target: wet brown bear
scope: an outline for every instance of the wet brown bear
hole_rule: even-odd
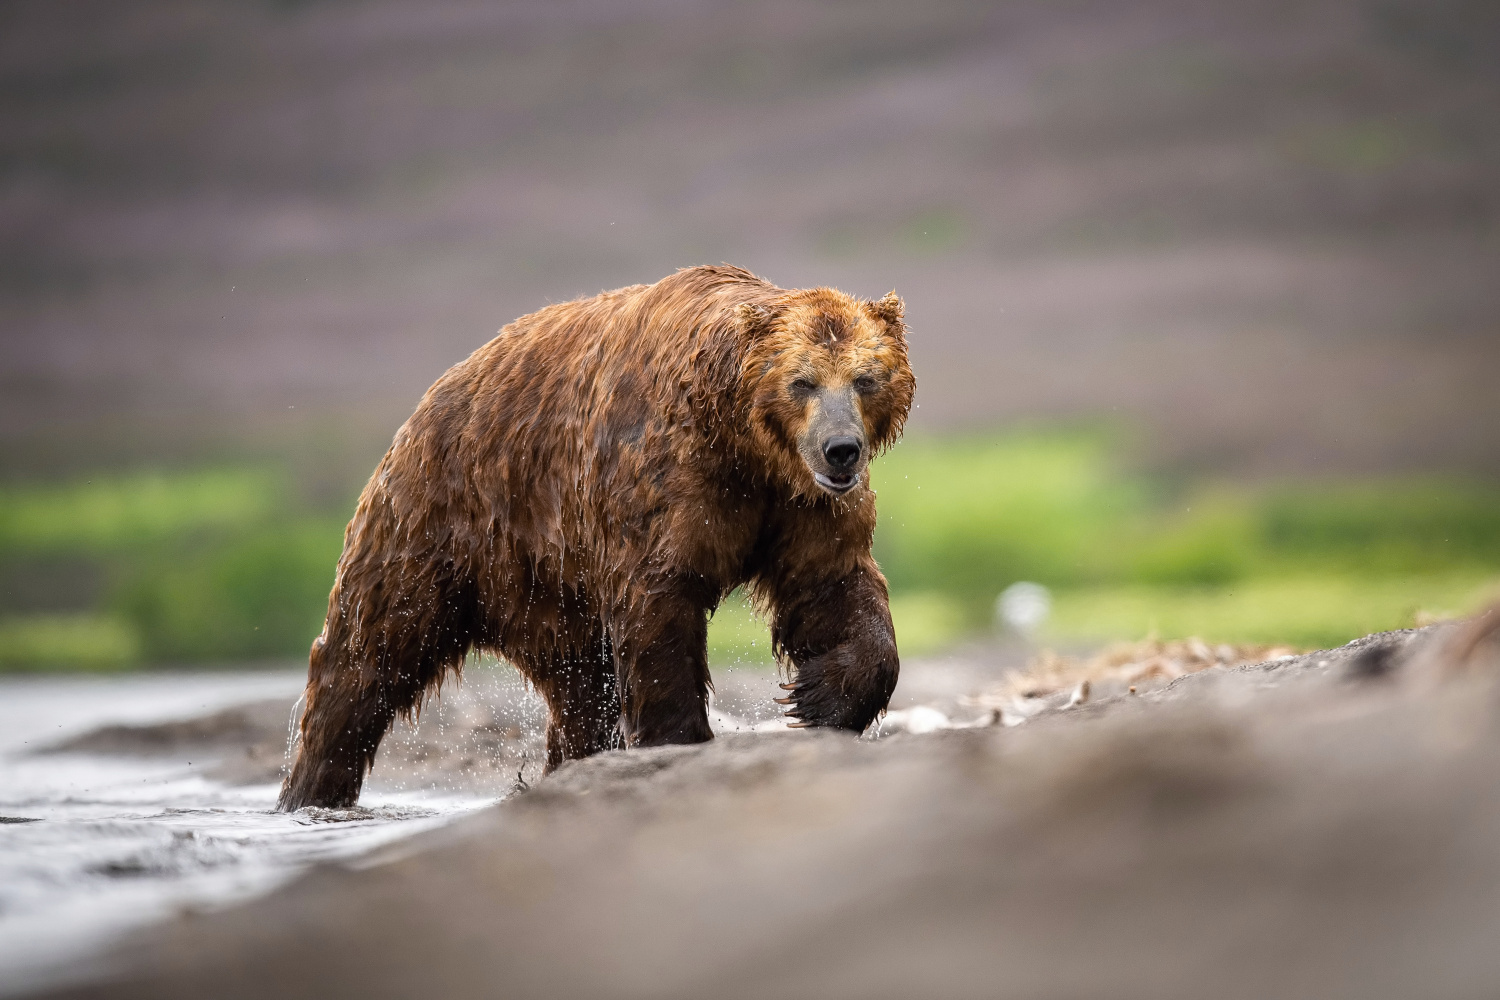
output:
[[[786,702],[799,724],[863,731],[885,707],[897,681],[898,659],[884,580],[869,552],[877,514],[866,463],[899,436],[914,392],[899,298],[862,302],[832,289],[784,290],[733,267],[697,267],[648,286],[634,286],[543,309],[511,324],[431,387],[367,484],[348,529],[323,632],[313,644],[298,756],[280,795],[280,808],[352,805],[388,727],[475,649],[490,650],[515,664],[549,704],[548,767],[610,748],[709,741],[706,618],[731,589],[746,584],[771,623],[777,656],[793,673]]]

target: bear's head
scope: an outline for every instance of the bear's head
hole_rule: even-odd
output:
[[[898,440],[912,402],[916,382],[909,366],[902,300],[893,292],[878,301],[865,302],[828,288],[791,292],[770,303],[740,305],[736,314],[749,346],[742,357],[740,385],[757,451],[770,462],[773,473],[791,482],[799,493],[844,496],[867,484],[866,468],[872,457]]]

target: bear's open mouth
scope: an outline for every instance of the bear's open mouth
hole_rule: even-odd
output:
[[[815,471],[814,476],[817,483],[826,490],[836,495],[841,495],[851,490],[859,481],[858,473],[826,474]]]

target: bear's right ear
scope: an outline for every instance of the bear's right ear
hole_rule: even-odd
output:
[[[868,303],[867,307],[872,315],[890,325],[895,326],[902,323],[904,316],[904,302],[893,289],[879,300]]]
[[[742,329],[747,333],[754,333],[762,331],[769,326],[773,316],[772,311],[764,305],[748,303],[742,303],[736,307],[735,314]]]

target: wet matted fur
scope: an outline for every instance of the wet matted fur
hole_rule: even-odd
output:
[[[512,661],[545,698],[549,709],[548,766],[611,748],[709,740],[706,618],[735,586],[746,585],[772,625],[773,646],[791,677],[788,713],[802,724],[862,731],[886,707],[899,667],[884,580],[869,552],[877,516],[867,470],[869,458],[898,439],[914,392],[899,298],[865,302],[831,289],[783,290],[736,267],[688,268],[652,285],[629,287],[545,308],[514,322],[432,385],[372,476],[347,529],[324,630],[313,645],[296,761],[281,791],[280,808],[352,805],[389,725],[477,648]]]

